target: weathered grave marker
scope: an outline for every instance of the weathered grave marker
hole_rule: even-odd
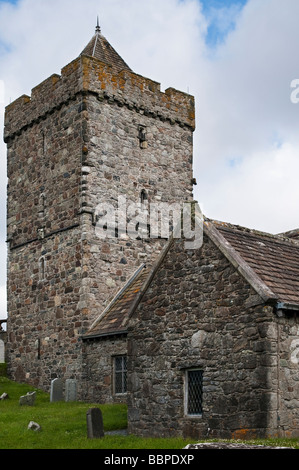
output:
[[[50,402],[54,402],[63,401],[64,396],[63,395],[63,380],[58,378],[51,380],[50,400]]]
[[[0,363],[5,363],[5,348],[4,341],[2,340],[0,340]]]
[[[36,394],[36,392],[28,392],[27,395],[21,396],[19,400],[19,404],[21,405],[34,406],[35,402]]]
[[[87,437],[90,439],[100,438],[104,437],[104,430],[102,413],[100,409],[98,408],[92,408],[87,411],[86,417],[87,419]]]
[[[65,401],[67,402],[76,401],[77,399],[77,381],[72,379],[67,379],[66,382]]]

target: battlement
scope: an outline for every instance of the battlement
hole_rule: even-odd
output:
[[[55,108],[59,108],[77,95],[81,88],[80,83],[81,70],[80,57],[62,69],[61,75],[54,74],[32,89],[31,96],[24,95],[19,98],[7,106],[5,111],[4,134],[4,141],[7,142],[13,138],[29,126],[45,118],[47,114],[55,111]]]
[[[127,70],[116,73],[112,67],[93,57],[82,55],[63,68],[60,75],[54,74],[32,89],[31,97],[23,95],[6,107],[5,118],[4,141],[8,142],[29,126],[45,118],[47,114],[59,109],[80,94],[92,93],[97,95],[99,100],[107,99],[111,104],[115,103],[120,106],[125,106],[140,113],[163,120],[168,120],[173,124],[177,124],[195,129],[195,108],[194,97],[169,87],[165,93],[161,92],[159,83]]]

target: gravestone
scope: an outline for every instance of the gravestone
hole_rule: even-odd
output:
[[[87,437],[90,439],[100,438],[104,437],[104,434],[103,419],[101,410],[98,408],[92,408],[87,411],[86,415],[87,421]]]
[[[66,381],[65,400],[66,402],[77,401],[77,381],[72,379],[67,379]]]
[[[64,396],[63,395],[63,380],[58,378],[51,380],[50,400],[50,402],[54,402],[63,401]]]
[[[28,392],[27,395],[21,396],[19,400],[19,404],[21,405],[34,406],[35,402],[36,394],[36,392]]]
[[[0,339],[0,363],[5,363],[5,348],[4,341]]]

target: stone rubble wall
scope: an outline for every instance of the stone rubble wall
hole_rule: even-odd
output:
[[[192,131],[188,128],[183,128],[176,124],[161,121],[129,109],[125,106],[120,107],[114,102],[110,103],[93,96],[88,96],[85,101],[86,114],[88,123],[83,171],[82,196],[83,210],[88,214],[94,214],[99,204],[110,204],[118,211],[118,196],[126,197],[127,206],[132,203],[140,203],[141,192],[145,189],[148,203],[181,203],[192,200]],[[84,230],[87,244],[84,256],[84,264],[89,266],[88,274],[84,280],[85,286],[90,286],[90,318],[95,319],[99,313],[99,305],[107,305],[103,302],[111,299],[142,263],[151,265],[163,247],[165,240],[150,239],[149,235],[143,240],[128,237],[100,239],[96,236],[91,217]],[[141,149],[138,134],[139,125],[146,125],[147,148]],[[102,272],[106,273],[104,278]]]
[[[282,430],[278,416],[282,409],[277,400],[277,364],[276,357],[278,342],[275,332],[277,319],[271,306],[264,306],[262,301],[209,239],[205,237],[203,247],[199,250],[185,251],[181,241],[175,242],[159,270],[136,313],[128,334],[128,376],[129,432],[144,436],[164,436],[177,435],[195,438],[209,438],[239,439],[279,435]],[[203,415],[196,417],[187,416],[184,407],[185,371],[190,368],[198,368],[203,371]],[[289,415],[284,414],[284,431],[294,435],[298,430],[298,411],[295,407],[295,395],[298,391],[298,367],[292,372],[286,366],[284,376],[280,380],[280,392],[286,385],[281,384],[288,378],[289,396],[285,395],[288,405]],[[287,347],[279,353],[285,356],[285,366],[289,365],[290,355]],[[285,338],[291,326],[285,324]],[[291,409],[294,415],[290,421]]]
[[[82,330],[87,328],[88,319],[78,307],[82,293],[82,275],[81,234],[80,229],[76,228],[71,231],[62,232],[46,239],[29,244],[13,251],[10,255],[9,265],[12,273],[8,279],[8,309],[10,313],[8,327],[8,340],[7,347],[9,376],[20,382],[27,382],[46,391],[50,391],[50,380],[56,377],[73,378],[79,378],[81,373],[81,348],[80,335]],[[43,280],[40,276],[40,258],[41,254],[45,260],[45,267],[46,275]]]
[[[127,355],[127,342],[126,338],[123,334],[122,336],[110,338],[110,337],[93,340],[84,341],[83,354],[83,375],[82,379],[84,384],[84,400],[88,402],[109,403],[126,403],[127,398],[127,394],[121,394],[119,395],[114,393],[114,373],[113,364],[114,356]]]
[[[299,390],[299,320],[298,315],[290,312],[279,318],[275,318],[275,320],[268,330],[268,338],[272,341],[273,347],[273,352],[277,353],[271,357],[271,374],[270,379],[273,387],[272,400],[272,406],[270,410],[269,427],[274,427],[276,422],[278,425],[276,434],[280,437],[299,437],[299,402],[298,398]]]
[[[159,84],[131,72],[114,73],[110,67],[93,58],[81,56],[63,68],[60,75],[53,75],[34,88],[30,97],[24,95],[6,107],[4,137],[8,151],[8,173],[7,236],[9,244],[8,263],[8,366],[11,377],[49,390],[50,380],[57,377],[81,379],[82,373],[82,346],[81,337],[115,294],[142,263],[152,263],[166,240],[100,240],[95,234],[95,207],[103,200],[115,201],[118,194],[128,195],[135,202],[139,202],[142,189],[146,190],[151,201],[190,201],[192,197],[192,136],[194,129],[194,98],[171,88],[162,93]],[[146,144],[141,145],[138,132],[141,125],[146,126]]]

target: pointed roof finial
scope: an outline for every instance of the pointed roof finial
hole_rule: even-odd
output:
[[[99,17],[97,14],[97,22],[96,31],[95,29],[96,33],[101,33],[101,29],[99,23]]]

